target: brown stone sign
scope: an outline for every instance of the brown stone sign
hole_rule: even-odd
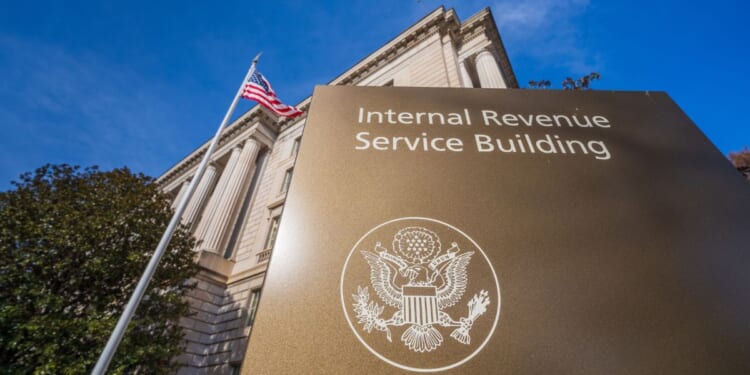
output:
[[[385,374],[414,372],[532,374],[749,374],[750,367],[750,186],[666,94],[646,92],[580,92],[464,89],[323,87],[316,88],[250,343],[242,372],[252,374]]]

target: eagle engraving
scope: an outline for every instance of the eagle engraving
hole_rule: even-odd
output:
[[[386,307],[369,300],[368,288],[359,286],[354,298],[353,307],[359,322],[368,334],[374,329],[385,332],[388,341],[392,342],[391,327],[408,326],[401,336],[401,341],[412,351],[422,353],[433,351],[441,345],[444,337],[436,327],[456,327],[450,336],[462,344],[470,344],[470,332],[473,322],[486,311],[490,301],[487,291],[482,290],[468,302],[469,314],[455,321],[445,310],[460,302],[468,286],[467,270],[474,252],[462,252],[454,241],[448,250],[441,255],[440,240],[434,232],[422,227],[405,227],[395,234],[390,253],[379,241],[373,251],[360,250],[370,268],[370,282],[377,296],[387,305],[397,310],[389,319],[380,318]]]

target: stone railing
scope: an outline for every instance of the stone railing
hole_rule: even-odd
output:
[[[260,263],[267,262],[270,258],[272,251],[272,249],[267,249],[257,254],[258,259],[258,263]]]

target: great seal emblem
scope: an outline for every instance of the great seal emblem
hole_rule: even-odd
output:
[[[456,227],[438,220],[419,217],[411,217],[391,220],[377,226],[360,238],[348,254],[341,277],[341,298],[345,316],[354,333],[367,349],[384,361],[399,368],[421,372],[432,372],[446,370],[461,365],[481,351],[493,334],[499,318],[500,306],[500,291],[496,273],[488,257],[476,242]]]

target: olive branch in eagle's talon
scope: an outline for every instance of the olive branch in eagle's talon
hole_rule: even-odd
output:
[[[377,330],[386,332],[386,335],[389,342],[392,342],[391,333],[389,328],[385,320],[379,317],[384,310],[384,307],[380,306],[376,303],[369,300],[369,295],[368,288],[358,287],[358,293],[352,295],[354,301],[353,305],[358,321],[358,323],[363,325],[363,329],[368,333],[370,333],[374,327]]]

